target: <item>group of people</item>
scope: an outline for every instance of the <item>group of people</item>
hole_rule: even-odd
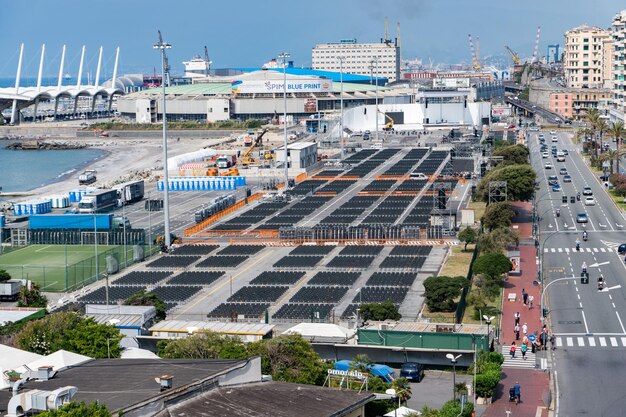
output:
[[[515,325],[514,325],[515,341],[512,342],[510,352],[511,358],[515,358],[518,349],[517,342],[520,341],[520,331],[522,335],[521,343],[519,347],[523,359],[526,360],[526,354],[529,348],[533,354],[538,350],[544,350],[548,348],[548,342],[552,350],[555,350],[556,338],[554,335],[549,335],[547,327],[544,323],[541,332],[535,332],[532,341],[528,333],[528,327],[527,322],[520,326],[521,315],[519,311],[514,314]]]
[[[528,307],[528,309],[532,309],[533,307],[534,300],[534,296],[527,293],[523,287],[522,292],[522,301],[524,305]]]

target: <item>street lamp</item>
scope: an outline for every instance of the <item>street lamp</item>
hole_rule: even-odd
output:
[[[161,38],[153,47],[153,49],[159,49],[161,53],[162,73],[162,118],[163,148],[164,192],[163,205],[164,203],[164,233],[165,245],[168,250],[171,245],[169,214],[169,192],[168,188],[169,184],[168,169],[167,127],[166,114],[166,55],[165,50],[171,48],[171,44],[163,42]]]
[[[409,393],[407,390],[403,389],[397,390],[393,388],[390,388],[385,391],[385,394],[389,395],[393,398],[397,398],[398,400],[398,406],[394,411],[394,416],[398,417],[397,416],[397,409],[400,408],[401,404],[400,405],[401,398],[399,394],[403,392],[405,393]]]
[[[463,355],[461,354],[455,356],[451,353],[446,354],[446,356],[451,362],[453,366],[453,402],[455,402],[456,398],[456,363],[458,362],[458,358],[459,358]]]
[[[283,102],[284,108],[283,120],[284,126],[284,158],[285,191],[288,186],[288,151],[287,122],[287,98],[287,87],[286,74],[287,60],[290,56],[290,54],[284,52],[278,55],[278,57],[283,59],[283,70],[284,82],[283,86],[284,98]]]
[[[111,337],[107,336],[107,356],[109,360],[110,358],[110,338]],[[118,319],[112,319],[108,320],[110,325],[114,326],[115,328],[116,324],[120,323],[120,320]],[[107,308],[107,312],[108,314],[108,310]]]
[[[343,63],[344,57],[338,57],[340,64],[340,107],[341,111],[340,122],[340,135],[339,135],[341,154],[340,152],[341,160],[345,159],[344,158],[344,146],[343,142],[344,124],[343,110],[344,106],[343,99]]]
[[[490,331],[489,327],[495,316],[490,316],[484,315],[482,316],[485,321],[487,325],[487,329],[488,345],[488,350],[491,351],[491,344]]]
[[[376,121],[375,128],[376,126],[375,135],[375,139],[377,143],[378,141],[378,131],[379,127],[378,118],[378,57],[375,57],[371,62],[371,67],[373,71],[375,68],[375,105],[376,109],[375,114],[375,123]]]

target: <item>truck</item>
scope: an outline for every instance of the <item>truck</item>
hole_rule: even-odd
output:
[[[237,160],[235,155],[221,155],[217,158],[216,162],[216,166],[219,168],[229,168],[235,165],[236,165]]]
[[[98,190],[92,193],[84,195],[78,206],[78,212],[82,214],[89,214],[101,212],[117,205],[117,190]]]
[[[0,301],[16,301],[18,298],[20,290],[22,286],[22,281],[20,280],[11,279],[6,281],[0,282]]]
[[[117,193],[117,206],[119,207],[133,203],[139,201],[143,199],[144,193],[144,180],[134,180],[113,186]]]
[[[130,230],[131,226],[129,219],[126,217],[118,216],[116,216],[112,218],[112,229],[115,230]]]
[[[52,229],[66,229],[77,230],[81,229],[90,230],[109,230],[113,228],[113,214],[45,214],[41,215],[32,215],[28,217],[29,224],[29,228],[33,230]]]
[[[87,185],[95,183],[97,179],[95,170],[86,170],[78,176],[78,179],[79,185]]]

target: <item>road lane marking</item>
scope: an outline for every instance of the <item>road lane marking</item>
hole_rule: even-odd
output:
[[[626,337],[621,337],[621,341],[623,346],[626,346]]]
[[[563,252],[563,249],[562,248],[558,248],[558,252],[561,253]]]
[[[617,347],[618,346],[617,339],[614,337],[610,337],[610,342],[613,347]]]
[[[604,248],[600,248],[600,251],[604,253],[605,251],[606,253],[606,249]]]
[[[560,337],[558,338],[557,339],[557,347],[561,347],[563,346],[563,342],[561,337]]]
[[[615,312],[621,327],[623,333],[626,333],[626,331],[623,324],[618,311]]]
[[[599,249],[597,248],[593,248],[593,251],[597,253],[598,251],[599,253]]]
[[[596,343],[594,338],[593,337],[589,337],[588,340],[589,346],[594,347],[596,346]]]
[[[581,311],[581,312],[583,319],[584,324],[586,333],[588,334],[590,333],[589,330],[584,311],[585,310]],[[582,305],[581,303],[581,307],[582,309]],[[625,331],[624,333],[626,333]]]
[[[605,347],[607,346],[606,339],[603,337],[599,337],[599,342],[601,347]]]
[[[584,339],[583,337],[578,337],[577,340],[578,344],[580,347],[584,347],[585,346]]]
[[[573,338],[571,337],[567,337],[566,339],[566,343],[568,347],[574,346],[573,345]]]

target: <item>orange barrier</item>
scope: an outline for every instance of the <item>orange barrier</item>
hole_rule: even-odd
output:
[[[380,175],[375,178],[377,180],[408,180],[410,177],[406,175],[386,175],[382,174],[384,175]]]
[[[331,191],[318,191],[313,194],[316,196],[328,196],[333,197],[337,195],[337,192]]]
[[[387,192],[383,191],[361,191],[356,194],[359,196],[379,196],[379,197],[388,195],[387,194]]]
[[[335,239],[331,240],[317,239],[316,240],[267,238],[263,239],[247,237],[239,238],[229,240],[230,245],[252,245],[275,246],[297,246],[303,243],[320,246],[407,246],[432,245],[449,246],[459,244],[455,240],[448,238],[437,239],[417,238],[389,239]],[[421,231],[425,233],[425,229]]]
[[[217,213],[197,224],[188,228],[183,232],[183,236],[188,237],[196,234],[206,229],[209,225],[213,223],[219,219],[235,211],[249,203],[258,199],[263,195],[260,193],[256,193],[243,200],[241,200],[233,205]]]
[[[277,239],[279,233],[278,229],[257,230],[245,231],[247,230],[220,230],[215,229],[211,230],[205,230],[199,233],[200,236],[205,237],[223,237],[246,238],[256,238],[273,239]]]
[[[298,183],[299,183],[307,179],[307,174],[305,171],[304,173],[298,174],[295,178],[295,182]]]
[[[311,177],[311,179],[316,180],[322,180],[333,181],[337,180],[356,181],[360,179],[360,178],[356,176],[343,176],[339,177],[335,176],[316,176],[318,175]]]

